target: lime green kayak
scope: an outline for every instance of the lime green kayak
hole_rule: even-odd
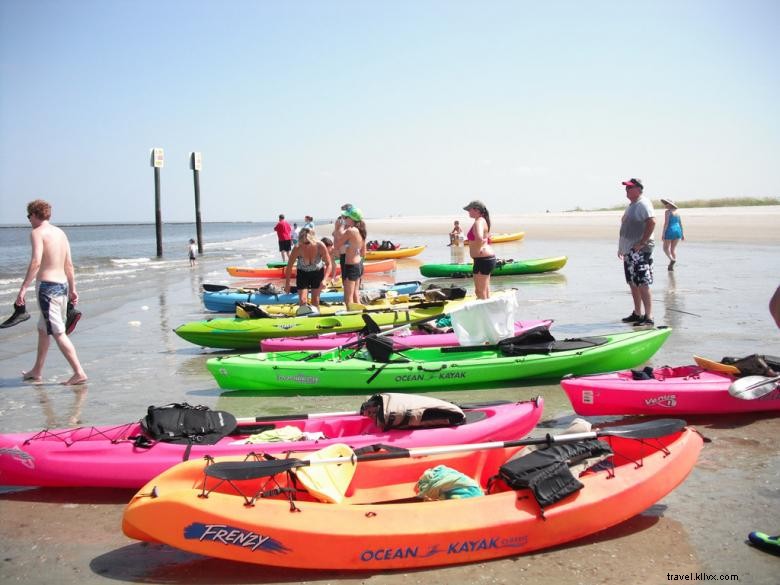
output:
[[[379,327],[393,327],[415,322],[441,314],[463,303],[462,301],[428,303],[401,310],[378,310],[358,311],[325,316],[312,316],[265,318],[252,319],[222,318],[191,322],[180,326],[174,330],[177,335],[189,342],[199,346],[226,349],[259,349],[260,340],[270,338],[317,335],[324,333],[340,333],[360,331],[366,324],[362,314],[368,314]]]
[[[499,260],[496,267],[491,276],[534,274],[555,271],[561,269],[567,262],[567,256],[551,257],[516,261],[512,260],[504,261]],[[468,263],[440,264],[425,264],[419,267],[421,274],[426,277],[451,277],[472,276],[473,262]]]
[[[207,367],[222,389],[257,390],[278,393],[304,394],[367,393],[385,389],[400,392],[412,392],[450,389],[463,386],[476,387],[524,379],[539,379],[560,378],[568,374],[578,375],[627,369],[641,364],[654,355],[671,333],[671,329],[660,328],[608,334],[595,338],[555,341],[545,349],[538,344],[502,349],[500,345],[481,348],[430,348],[405,350],[391,355],[390,362],[374,361],[366,349],[339,349],[323,352],[297,351],[226,356],[207,360]]]

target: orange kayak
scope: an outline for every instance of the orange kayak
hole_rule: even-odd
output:
[[[596,533],[631,518],[661,500],[686,478],[696,461],[704,441],[696,431],[686,427],[667,436],[640,440],[614,436],[598,439],[610,446],[614,454],[596,468],[590,468],[577,477],[583,488],[544,509],[544,519],[539,505],[529,490],[511,490],[499,479],[488,494],[477,497],[424,501],[416,499],[415,485],[425,471],[442,464],[473,478],[486,493],[489,479],[497,474],[498,468],[523,447],[509,447],[466,451],[402,459],[398,458],[312,466],[300,469],[331,468],[333,485],[345,488],[340,503],[330,503],[324,490],[315,498],[300,489],[292,501],[286,495],[263,497],[262,492],[287,485],[288,472],[258,479],[230,480],[204,475],[204,460],[180,463],[151,481],[131,500],[124,513],[123,530],[131,538],[165,544],[197,554],[245,562],[293,568],[336,570],[369,570],[404,569],[482,561],[552,547]],[[245,470],[246,462],[234,464],[235,459],[217,459]],[[337,476],[347,467],[354,474],[342,481]],[[291,463],[263,461],[260,465]]]
[[[285,267],[263,268],[241,267],[228,266],[226,269],[231,276],[246,278],[284,278],[285,272]],[[369,274],[376,273],[391,272],[396,269],[396,263],[395,259],[387,259],[374,262],[364,262],[364,273]],[[341,274],[341,267],[337,265],[337,274]],[[293,275],[297,271],[293,267]]]

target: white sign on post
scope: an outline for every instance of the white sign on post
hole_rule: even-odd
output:
[[[163,168],[164,164],[164,153],[162,148],[153,148],[151,151],[151,166],[155,168]]]
[[[190,152],[190,166],[191,170],[201,171],[202,163],[202,157],[200,152]]]

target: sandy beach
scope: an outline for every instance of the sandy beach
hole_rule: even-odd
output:
[[[104,584],[109,582],[203,584],[284,583],[441,584],[457,582],[556,585],[563,583],[669,583],[677,575],[689,575],[689,581],[730,580],[760,585],[777,583],[778,559],[744,544],[749,531],[780,532],[780,456],[776,447],[780,418],[765,415],[688,418],[709,441],[688,480],[666,498],[634,519],[586,539],[552,550],[484,563],[414,572],[338,573],[289,571],[204,558],[159,545],[140,544],[125,537],[120,529],[122,511],[132,492],[125,490],[34,489],[0,492],[0,539],[3,543],[0,583]],[[98,289],[81,291],[84,316],[73,338],[91,382],[81,388],[64,388],[56,383],[67,376],[65,360],[52,348],[42,385],[22,384],[17,373],[31,365],[35,350],[34,320],[2,332],[0,424],[4,432],[31,431],[46,427],[115,423],[142,417],[148,405],[185,401],[227,410],[239,415],[351,409],[359,405],[366,393],[336,397],[277,398],[221,394],[203,364],[210,354],[177,338],[170,329],[186,321],[205,318],[198,293],[203,282],[231,283],[222,263],[206,256],[190,271],[183,256],[181,267],[154,271]],[[659,242],[655,253],[656,277],[653,287],[657,323],[673,327],[673,335],[650,363],[677,365],[690,363],[693,354],[714,357],[760,353],[779,355],[780,336],[766,309],[769,297],[780,282],[780,206],[680,210],[687,240],[680,245],[678,269],[668,273]],[[570,260],[561,273],[494,281],[495,288],[520,288],[528,318],[555,318],[554,334],[559,337],[627,329],[619,320],[630,311],[630,298],[615,251],[620,211],[494,215],[494,232],[526,231],[525,240],[500,246],[501,257],[528,258],[565,254]],[[455,218],[468,228],[466,213],[431,218],[397,217],[368,221],[369,238],[427,244],[423,255],[399,263],[395,280],[419,279],[419,264],[463,259],[464,250],[448,248],[446,236]],[[458,401],[545,397],[544,429],[566,427],[574,413],[558,384],[525,384],[510,388],[436,393],[438,397]],[[275,251],[237,259],[254,266],[279,256]]]

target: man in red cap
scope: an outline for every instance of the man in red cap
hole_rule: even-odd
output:
[[[632,295],[634,307],[632,313],[621,321],[637,326],[642,325],[654,326],[650,286],[653,282],[652,257],[654,246],[653,232],[655,227],[654,210],[651,201],[643,196],[643,185],[640,179],[632,178],[621,183],[625,186],[626,195],[630,202],[622,217],[619,238],[618,257],[623,260],[625,278]]]

